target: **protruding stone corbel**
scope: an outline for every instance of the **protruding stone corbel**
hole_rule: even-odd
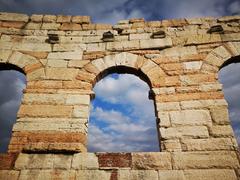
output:
[[[166,37],[166,33],[163,31],[162,30],[152,33],[151,38],[156,39],[165,38]]]
[[[59,42],[59,38],[57,34],[48,34],[48,36],[47,43],[54,44],[60,43]]]
[[[210,29],[206,32],[211,34],[214,33],[221,33],[219,34],[224,33],[224,30],[221,25],[216,25],[211,27],[210,28]]]
[[[114,41],[114,34],[112,32],[108,31],[109,32],[104,32],[103,35],[102,40],[105,42],[109,42]]]

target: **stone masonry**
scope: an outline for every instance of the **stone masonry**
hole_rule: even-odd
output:
[[[146,22],[142,19],[120,20],[116,25],[102,24],[92,24],[89,16],[37,15],[31,15],[8,13],[0,13],[0,68],[17,69],[27,75],[27,84],[17,118],[7,153],[0,155],[0,179],[9,180],[41,179],[100,180],[167,180],[233,180],[240,179],[240,169],[238,147],[228,116],[227,103],[224,98],[221,85],[218,80],[218,70],[230,63],[234,63],[240,61],[240,16],[233,16],[214,18],[177,19]],[[90,102],[94,97],[93,87],[97,81],[114,72],[134,74],[147,82],[150,87],[149,97],[154,100],[156,119],[161,152],[103,153],[88,153],[86,148]]]

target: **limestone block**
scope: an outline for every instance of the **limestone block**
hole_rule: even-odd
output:
[[[183,150],[188,151],[200,151],[205,150],[203,151],[224,150],[233,150],[235,149],[235,145],[232,142],[230,138],[209,138],[207,139],[182,139],[181,142],[183,149]]]
[[[191,179],[198,180],[232,180],[236,180],[237,178],[237,177],[233,169],[200,169],[198,170],[184,170],[185,180],[193,180]]]
[[[111,172],[107,171],[99,170],[78,170],[76,173],[76,179],[83,180],[109,180],[111,176]]]
[[[161,52],[163,56],[170,56],[177,57],[177,56],[181,57],[189,55],[194,55],[198,54],[197,51],[196,47],[194,46],[189,46],[185,47],[175,47],[167,49],[166,49]]]
[[[47,58],[50,59],[65,59],[69,60],[73,59],[77,60],[77,59],[81,60],[82,58],[82,56],[83,52],[81,51],[76,51],[74,52],[55,52],[49,53]]]
[[[172,156],[173,160],[173,168],[176,169],[197,169],[216,168],[238,168],[239,164],[236,153],[233,151],[207,151],[203,152],[174,152]]]
[[[160,152],[148,152],[146,153],[132,153],[132,169],[142,169],[147,170],[154,169],[152,170],[161,169],[172,169],[171,160],[171,158],[170,153],[164,152],[158,153]]]
[[[58,15],[57,18],[56,22],[64,23],[72,21],[71,20],[71,16],[62,15]]]
[[[18,170],[27,169],[49,169],[53,168],[53,155],[51,154],[28,154],[20,153],[15,163],[15,169],[20,169]]]
[[[83,95],[69,94],[71,95],[67,95],[66,100],[66,104],[69,105],[78,105],[76,104],[85,105],[89,105],[90,103],[90,96],[88,95]]]
[[[97,68],[97,67],[91,63],[88,63],[88,64],[84,66],[84,69],[88,72],[92,73],[96,75],[98,75],[102,72],[98,69]]]
[[[214,74],[195,74],[193,75],[180,75],[180,79],[182,84],[185,85],[199,85],[200,83],[215,82],[216,80],[216,75]]]
[[[67,179],[72,180],[76,178],[76,172],[72,170],[22,170],[20,176],[19,175],[19,180],[33,179],[36,180],[50,180],[54,179],[63,180]]]
[[[180,110],[180,106],[179,102],[168,102],[164,103],[156,103],[156,107],[157,111],[167,111]]]
[[[78,118],[88,118],[89,116],[89,106],[74,106],[73,112],[72,116]]]
[[[232,53],[230,54],[234,54],[232,55],[237,56],[240,54],[240,50],[239,46],[240,48],[240,43],[238,42],[228,42],[226,43],[227,45],[228,50]]]
[[[139,34],[131,34],[130,33],[129,38],[130,42],[132,40],[139,40],[146,39],[150,39],[151,33],[143,33]]]
[[[203,91],[218,91],[222,90],[222,84],[216,83],[208,83],[206,84],[201,84],[200,86],[200,90]]]
[[[91,52],[92,51],[105,51],[106,49],[106,43],[90,43],[92,44],[87,44],[87,51]]]
[[[39,23],[29,22],[25,27],[25,29],[34,30],[40,30],[42,25],[43,24]]]
[[[163,87],[161,88],[152,88],[153,91],[155,95],[170,94],[174,94],[175,92],[175,88],[173,87]]]
[[[211,125],[211,118],[210,114],[208,110],[184,110],[182,111],[173,111],[169,113],[170,115],[171,123],[173,126],[186,125]]]
[[[0,62],[5,62],[3,63],[7,62],[8,59],[12,53],[12,51],[10,50],[0,50]]]
[[[226,60],[222,58],[215,55],[216,54],[210,53],[209,53],[206,58],[205,61],[210,64],[215,66],[220,67],[225,61]]]
[[[140,43],[139,45],[139,40],[132,40],[134,41],[130,41],[114,42],[107,42],[106,45],[106,50],[114,51],[118,51],[127,50],[139,49]]]
[[[227,107],[217,107],[215,108],[211,108],[210,110],[213,121],[218,124],[229,124],[229,120],[228,111]]]
[[[31,56],[23,54],[19,52],[14,52],[9,59],[9,61],[8,62],[12,64],[16,65],[22,68],[26,66],[27,65],[35,64],[38,63],[38,60],[35,58]]]
[[[92,83],[95,81],[96,76],[92,73],[90,73],[83,71],[80,70],[76,78],[78,80],[80,80]]]
[[[158,117],[160,122],[159,123],[160,127],[170,127],[171,125],[170,121],[169,114],[168,112],[160,112],[162,111],[158,112]]]
[[[227,103],[225,99],[218,99],[214,100],[208,99],[210,100],[201,100],[185,101],[181,101],[180,103],[181,107],[183,110],[186,109],[191,109],[208,108],[215,108],[219,106],[224,107],[228,106],[227,105]]]
[[[68,61],[60,59],[48,59],[47,62],[47,64],[46,64],[48,67],[65,68],[67,67]]]
[[[43,22],[49,22],[47,23],[52,22],[56,22],[57,16],[55,15],[44,15],[43,20]]]
[[[173,46],[172,45],[172,39],[170,38],[165,38],[163,39],[156,39],[144,40],[140,40],[140,49],[144,49],[157,48],[161,49],[169,47]]]
[[[75,169],[85,169],[87,170],[92,169],[98,169],[99,167],[98,160],[97,156],[93,153],[76,153],[78,154],[74,154],[72,164],[72,168]]]
[[[159,170],[158,173],[159,179],[162,180],[185,180],[184,174],[182,170]]]
[[[164,140],[164,141],[160,143],[163,145],[162,150],[169,152],[173,152],[182,151],[181,145],[179,140]]]
[[[53,168],[56,169],[70,169],[71,167],[72,160],[73,156],[71,155],[58,154],[54,154],[53,157]]]
[[[112,57],[108,56],[113,59],[112,60],[113,61],[114,60],[115,61],[115,65],[121,65],[135,68],[138,57],[137,55],[126,52],[124,52],[114,55],[110,56]],[[109,64],[111,65],[107,67],[112,67],[112,66],[111,62],[108,62],[111,61],[110,59],[108,60],[106,59],[108,58],[104,58],[104,61],[108,64]]]
[[[107,67],[104,62],[102,58],[99,59],[97,59],[90,62],[101,72],[105,70],[106,68],[107,70]]]
[[[102,42],[102,36],[98,35],[99,36],[89,36],[83,37],[83,42],[86,43],[96,43],[100,42],[98,43]]]
[[[221,38],[223,42],[232,41],[239,41],[240,39],[240,33],[231,33],[229,34],[225,34],[221,35]]]
[[[27,15],[23,14],[13,13],[9,13],[1,12],[0,15],[0,20],[3,21],[17,21],[28,22],[29,17]]]
[[[75,67],[82,68],[83,67],[91,61],[87,60],[70,60],[68,63],[68,67]]]
[[[58,30],[60,28],[61,24],[59,23],[45,23],[47,22],[43,23],[41,29],[46,30]]]
[[[42,22],[43,18],[43,15],[37,14],[32,14],[30,18],[32,22]]]
[[[46,77],[47,79],[58,80],[71,80],[75,79],[77,75],[79,70],[74,68],[46,68]]]
[[[196,45],[201,44],[212,43],[221,42],[222,40],[221,41],[221,36],[218,34],[200,34],[198,35],[192,35],[187,38],[186,46],[187,45]]]
[[[208,138],[209,136],[208,130],[206,126],[185,126],[181,127],[176,127],[164,128],[160,128],[160,130],[161,138],[166,139],[173,139],[185,137],[194,138]]]
[[[189,62],[184,62],[183,65],[185,70],[200,70],[202,65],[202,61],[191,61]]]
[[[65,97],[61,94],[49,94],[37,93],[39,94],[31,93],[25,93],[23,99],[23,104],[64,104],[65,102]]]
[[[78,31],[82,30],[82,26],[80,24],[74,23],[62,23],[61,28],[60,26],[60,30],[67,31],[65,30],[72,31]]]
[[[43,44],[39,43],[18,43],[14,44],[14,45],[12,49],[15,50],[24,51],[28,51],[45,52],[50,52],[51,50],[51,46],[50,44],[42,43]]]
[[[54,52],[58,51],[56,52],[63,51],[76,51],[74,52],[78,51],[81,51],[86,50],[86,44],[80,44],[82,43],[74,44],[68,44],[63,43],[59,44],[54,44],[53,46],[53,50]]]
[[[62,44],[74,44],[74,43],[78,45],[83,43],[83,37],[79,36],[80,37],[76,36],[71,37],[73,36],[69,37],[70,36],[60,36],[59,38],[59,42]]]
[[[145,180],[151,179],[154,180],[158,179],[158,175],[157,171],[153,170],[124,170],[120,169],[119,171],[118,169],[118,180],[125,180],[127,179],[132,180],[136,180],[140,179]]]
[[[225,47],[221,46],[217,48],[216,48],[211,52],[217,55],[217,56],[222,58],[222,59],[226,60],[231,58],[231,54],[229,52]]]
[[[18,180],[18,179],[20,172],[15,170],[0,170],[0,179],[9,180]]]
[[[231,126],[232,125],[215,125],[217,126],[212,126],[210,129],[210,134],[214,137],[233,137],[234,135],[233,130]]]
[[[38,69],[32,72],[27,73],[27,76],[26,74],[28,82],[32,81],[33,80],[38,80],[46,78],[45,77],[45,72],[44,68],[39,68],[41,69]]]
[[[90,16],[72,16],[72,22],[83,24],[87,24],[91,23],[91,21]]]
[[[144,64],[143,64],[141,68],[140,68],[143,73],[147,74],[147,72],[156,67],[158,67],[158,65],[152,61],[150,60],[146,60]]]
[[[72,108],[71,106],[55,105],[21,105],[18,113],[18,117],[70,117],[72,112]]]

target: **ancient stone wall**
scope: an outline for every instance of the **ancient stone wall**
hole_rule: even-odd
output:
[[[7,154],[0,155],[0,179],[100,179],[122,180],[129,179],[225,179],[229,180],[240,178],[240,170],[238,148],[229,120],[227,106],[218,77],[219,69],[232,62],[240,61],[240,16],[234,16],[215,18],[178,19],[146,22],[142,19],[120,20],[116,25],[100,24],[93,24],[88,16],[35,15],[29,16],[22,14],[0,13],[0,65],[7,67],[14,65],[27,75],[27,84],[19,111],[17,121],[14,126],[11,140]],[[107,75],[114,72],[135,74],[148,83],[150,87],[149,97],[154,100],[161,152],[123,153],[88,153],[86,148],[90,102],[94,96],[93,87],[95,83]]]

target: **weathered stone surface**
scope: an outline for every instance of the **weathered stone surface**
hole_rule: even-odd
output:
[[[98,169],[99,167],[98,160],[97,156],[93,153],[77,153],[79,154],[74,154],[72,164],[72,168],[75,169]]]
[[[106,179],[106,180],[110,179],[111,174],[112,173],[108,171],[96,170],[78,170],[76,173],[76,179],[86,180],[90,180],[92,179],[97,180],[101,180]]]
[[[73,117],[80,118],[88,118],[89,117],[89,113],[90,109],[89,106],[74,106],[73,113]]]
[[[196,138],[208,138],[209,136],[208,130],[206,126],[182,126],[180,127],[176,127],[164,128],[160,128],[161,137],[164,139],[173,139],[185,137]]]
[[[160,180],[185,180],[184,174],[183,171],[179,170],[159,170],[158,173],[159,176],[158,176]]]
[[[28,22],[29,17],[28,16],[24,14],[12,13],[7,13],[1,12],[0,15],[0,20],[5,21],[17,21]]]
[[[76,60],[77,59],[81,60],[82,58],[82,51],[78,51],[74,52],[57,52],[49,53],[48,57],[46,58],[51,59],[65,59],[69,60],[74,59]]]
[[[215,126],[212,126],[210,129],[210,134],[215,137],[230,137],[228,136],[233,137],[234,135],[233,130],[231,126],[229,125],[219,125]]]
[[[146,170],[151,169],[172,169],[171,160],[171,158],[170,153],[160,152],[162,153],[156,152],[151,152],[153,153],[147,152],[149,153],[133,153],[132,156],[132,168],[135,169],[142,169]]]
[[[58,80],[74,80],[76,77],[78,73],[78,69],[70,68],[59,68],[55,67],[53,68],[46,68],[46,75],[47,79]]]
[[[204,152],[174,152],[173,155],[173,168],[176,169],[197,169],[216,168],[235,168],[239,167],[239,163],[237,159],[236,158],[236,153],[233,151],[208,151]]]
[[[158,175],[157,171],[153,170],[119,170],[118,173],[118,180],[124,180],[129,179],[134,180],[141,179],[145,180],[150,179],[158,179]]]
[[[218,107],[216,108],[211,108],[211,115],[214,122],[218,124],[229,124],[229,122],[228,109],[225,107]]]
[[[165,103],[157,103],[157,107],[156,105],[158,111],[169,111],[176,110],[180,110],[180,106],[178,102],[169,102]]]
[[[170,115],[171,123],[173,126],[182,125],[209,125],[213,122],[211,122],[211,117],[209,111],[205,110],[186,110],[184,111],[176,111],[170,112]]]
[[[84,105],[89,105],[90,101],[90,96],[88,95],[77,95],[73,94],[75,95],[68,95],[66,98],[66,104],[71,105],[75,105],[79,104]]]
[[[140,49],[144,49],[157,48],[161,49],[165,48],[170,47],[172,46],[172,42],[171,38],[166,38],[162,39],[157,39],[145,40],[141,40],[140,43]]]
[[[191,179],[200,180],[210,180],[208,179],[215,180],[227,180],[225,179],[232,180],[236,180],[237,178],[236,174],[235,174],[234,170],[226,169],[212,169],[206,170],[202,169],[200,170],[184,170],[185,179],[188,180],[193,180]]]
[[[19,171],[11,170],[0,170],[0,179],[9,180],[18,180],[18,179],[20,172]]]

